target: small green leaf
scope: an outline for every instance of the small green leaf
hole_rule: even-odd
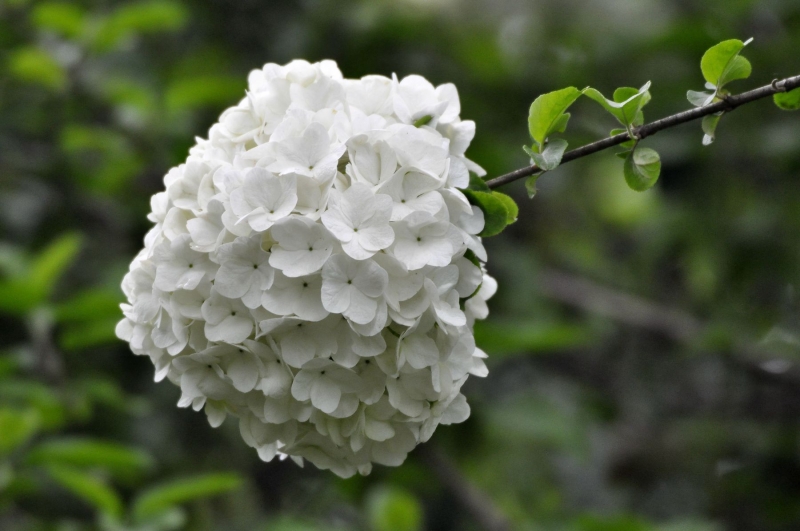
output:
[[[33,449],[28,453],[27,462],[34,465],[66,465],[77,468],[100,468],[118,478],[127,479],[139,476],[154,466],[154,462],[151,456],[139,449],[131,448],[113,442],[98,440],[71,438],[51,440],[43,443]]]
[[[574,87],[567,88],[540,95],[530,106],[528,123],[531,136],[541,147],[549,135],[556,131],[563,132],[569,117],[563,113],[583,92]]]
[[[626,148],[631,148],[635,145],[636,141],[635,139],[630,139],[620,144],[621,147]],[[615,136],[619,134],[624,134],[622,133],[628,134],[626,129],[615,128],[610,131],[610,136]]]
[[[25,443],[38,432],[41,426],[40,418],[35,409],[18,410],[4,407],[0,409],[0,452],[0,457],[11,452]]]
[[[31,20],[34,25],[39,28],[55,32],[69,38],[75,38],[79,36],[83,30],[84,26],[84,11],[80,6],[65,2],[46,2],[36,5],[31,13]]]
[[[371,524],[370,528],[376,531],[419,531],[422,527],[422,507],[418,500],[412,495],[406,491],[396,487],[381,486],[371,492],[367,498],[367,513]]]
[[[133,505],[133,513],[136,520],[140,522],[156,517],[165,511],[172,509],[176,506],[194,500],[213,496],[239,488],[243,482],[239,474],[229,473],[212,473],[175,480],[147,489],[136,498]]]
[[[430,115],[426,115],[422,117],[413,122],[414,127],[421,127],[428,124],[432,119],[433,117]]]
[[[796,88],[796,89],[786,92],[774,94],[773,99],[775,104],[782,110],[791,111],[800,109],[800,88]]]
[[[54,465],[47,468],[49,475],[64,488],[91,505],[101,512],[115,520],[121,518],[123,511],[123,504],[117,493],[93,475],[68,466]]]
[[[618,120],[623,126],[627,127],[632,126],[637,119],[637,115],[643,106],[647,104],[650,100],[649,88],[651,84],[649,81],[639,89],[625,87],[617,89],[614,94],[618,98],[628,97],[622,101],[608,100],[596,89],[590,87],[584,90],[585,95],[598,103]]]
[[[715,130],[723,113],[716,113],[718,114],[708,115],[703,118],[701,124],[702,129],[705,134],[702,141],[703,145],[710,145],[715,140]]]
[[[624,170],[625,179],[629,187],[636,191],[643,191],[647,190],[653,186],[659,177],[661,165],[660,157],[657,152],[649,148],[640,147],[636,149],[625,159]]]
[[[476,175],[471,173],[468,188],[472,190],[487,192],[490,192],[491,190],[484,180],[480,177]]]
[[[536,184],[538,179],[544,172],[539,172],[532,175],[527,178],[525,182],[525,187],[529,197],[531,200],[535,196],[538,191]]]
[[[701,70],[706,81],[718,89],[732,80],[748,78],[751,72],[750,62],[743,58],[737,59],[741,50],[753,40],[751,39],[745,42],[737,39],[730,39],[714,45],[705,52],[701,60]]]
[[[701,107],[705,106],[709,104],[713,101],[715,96],[713,92],[708,92],[688,90],[687,93],[687,99],[693,106],[697,107]]]
[[[56,60],[44,51],[34,47],[23,47],[10,51],[8,58],[8,72],[14,77],[26,83],[38,84],[52,90],[61,90],[67,85],[67,74]]]
[[[531,152],[530,155],[533,160],[538,167],[546,171],[551,171],[560,165],[564,153],[568,145],[566,140],[558,138],[554,138],[545,143],[545,148],[540,155],[540,153]]]
[[[80,248],[81,238],[79,234],[72,233],[61,236],[41,251],[32,264],[32,269],[29,276],[30,281],[37,291],[42,299],[49,297],[54,289],[56,283],[66,269],[71,264]]]
[[[519,210],[518,206],[514,200],[509,196],[500,192],[492,192],[493,196],[501,201],[506,209],[507,213],[506,221],[506,225],[509,225],[517,221]]]
[[[508,223],[509,213],[507,208],[503,201],[493,193],[467,190],[462,191],[469,200],[471,204],[478,206],[483,212],[485,222],[484,229],[479,235],[483,237],[489,237],[500,233]]]

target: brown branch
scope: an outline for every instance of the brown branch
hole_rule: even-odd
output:
[[[798,75],[771,82],[773,83],[740,94],[726,97],[721,101],[705,106],[687,110],[641,126],[633,130],[634,136],[640,139],[650,136],[662,130],[720,112],[728,112],[742,105],[771,96],[780,92],[785,92],[800,87],[800,75]],[[607,149],[632,139],[627,132],[625,132],[588,144],[565,153],[562,159],[561,164]],[[534,165],[519,169],[492,179],[485,183],[491,188],[495,188],[532,175],[542,171],[539,167]]]
[[[441,483],[461,505],[464,511],[468,512],[477,524],[486,531],[511,531],[510,522],[493,504],[490,498],[471,483],[447,457],[429,444],[419,446],[417,450],[417,455],[433,473]]]
[[[622,323],[660,334],[678,343],[695,346],[700,345],[711,327],[699,319],[681,310],[662,306],[639,297],[614,290],[578,276],[550,269],[542,269],[537,275],[540,292],[547,297],[576,308],[603,316]],[[767,346],[759,345],[740,337],[733,337],[728,348],[735,356],[735,360],[752,373],[772,378],[800,383],[800,368],[795,364],[782,364],[777,371],[771,363],[783,357],[772,354]]]

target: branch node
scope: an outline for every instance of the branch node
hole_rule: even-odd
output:
[[[771,85],[773,89],[777,92],[786,92],[787,90],[785,84],[786,83],[778,84],[784,81],[776,78],[772,80]]]

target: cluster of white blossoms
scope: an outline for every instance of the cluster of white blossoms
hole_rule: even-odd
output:
[[[438,425],[465,421],[470,410],[460,389],[469,375],[486,376],[485,355],[474,343],[473,320],[485,318],[497,283],[482,270],[487,255],[478,235],[484,227],[483,213],[458,190],[469,185],[469,172],[485,173],[464,155],[476,129],[473,121],[461,121],[457,90],[451,83],[435,87],[422,77],[344,79],[332,60],[313,64],[300,60],[281,66],[272,63],[250,73],[247,95],[237,106],[227,109],[205,139],[198,139],[184,164],[170,170],[164,178],[166,190],[153,196],[150,218],[155,224],[122,283],[128,301],[116,335],[129,342],[134,353],[149,356],[156,368],[156,381],[167,378],[181,388],[179,406],[205,410],[211,426],[219,426],[229,413],[238,418],[242,438],[266,461],[289,456],[301,465],[304,459],[344,477],[371,471],[372,463],[397,466],[418,443],[428,440]]]

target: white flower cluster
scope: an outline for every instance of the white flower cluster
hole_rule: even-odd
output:
[[[284,66],[269,64],[249,74],[249,89],[240,104],[225,111],[206,139],[198,139],[187,160],[164,176],[166,191],[153,195],[150,218],[155,224],[122,284],[128,300],[116,335],[129,342],[134,353],[149,356],[155,366],[157,382],[166,377],[181,388],[180,407],[204,408],[211,426],[220,426],[228,413],[238,417],[242,438],[266,461],[289,456],[300,464],[306,459],[343,477],[371,471],[372,463],[398,466],[416,445],[427,440],[438,425],[465,421],[470,409],[459,390],[469,375],[486,376],[485,354],[476,347],[472,331],[474,320],[487,317],[487,301],[497,286],[479,264],[487,258],[479,236],[484,224],[483,214],[458,189],[468,186],[469,172],[484,173],[463,155],[475,133],[475,123],[459,120],[460,102],[452,83],[435,87],[422,77],[344,79],[334,62],[294,61]]]

